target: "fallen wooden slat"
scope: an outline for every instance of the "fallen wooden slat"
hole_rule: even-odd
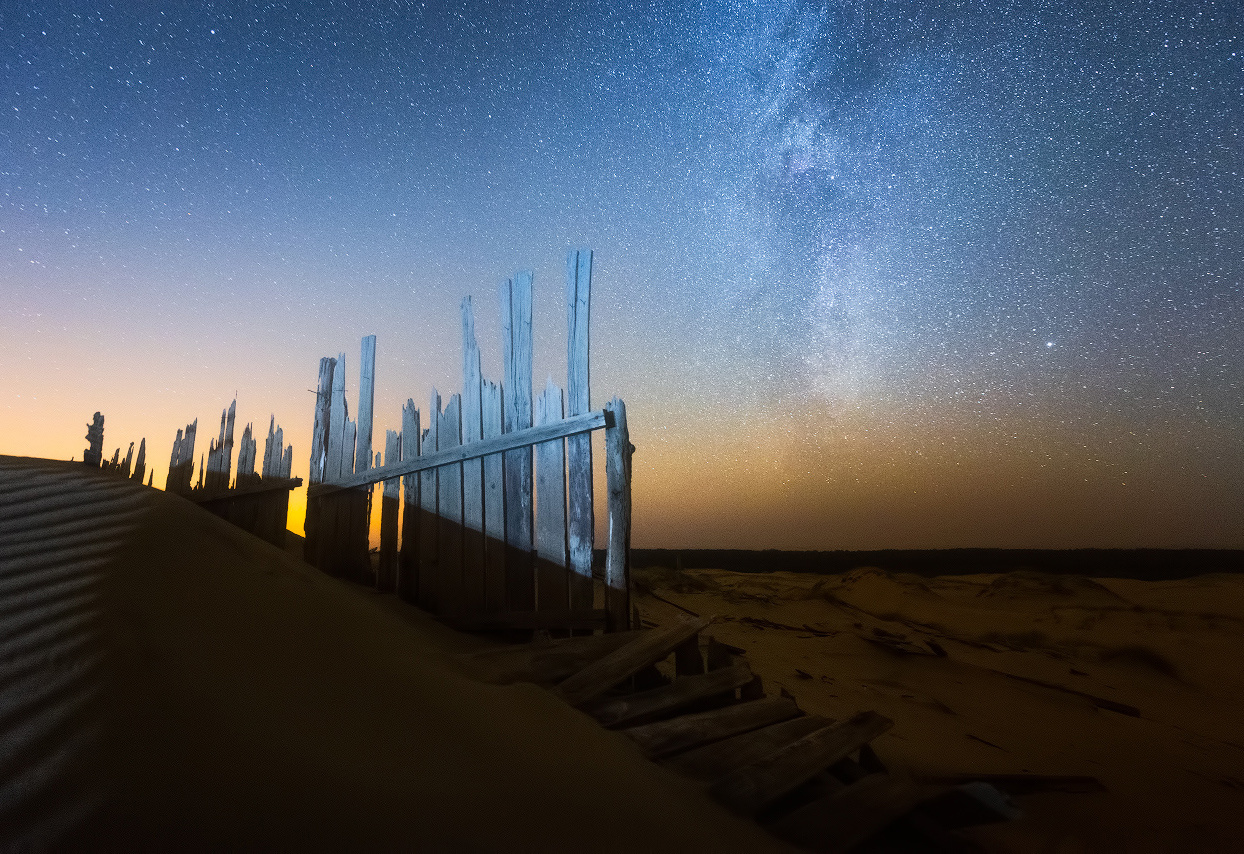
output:
[[[486,613],[455,615],[449,620],[457,628],[467,631],[480,631],[510,629],[604,629],[607,619],[607,612],[603,609],[563,609],[559,610]]]
[[[695,676],[682,677],[665,686],[646,691],[605,700],[585,710],[605,727],[633,726],[667,716],[674,711],[698,701],[734,690],[750,682],[754,676],[745,662],[732,667]]]
[[[710,793],[720,802],[737,813],[751,815],[834,763],[842,759],[893,726],[893,721],[875,712],[867,711],[856,715],[847,721],[827,727],[806,736],[767,757],[735,771],[710,786]]]
[[[941,790],[936,787],[922,786],[905,779],[885,774],[871,774],[859,781],[801,807],[768,825],[771,833],[793,844],[820,852],[845,852],[871,837],[888,825],[911,810],[926,798]]]
[[[752,701],[623,730],[648,757],[657,758],[696,748],[797,716],[800,712],[796,704],[787,698],[778,697]]]
[[[716,779],[770,755],[790,743],[831,724],[832,720],[814,715],[807,715],[777,722],[681,753],[668,760],[669,767],[687,776],[707,780]],[[781,697],[777,699],[793,707],[793,702]]]
[[[564,680],[554,691],[569,704],[578,706],[594,699],[624,679],[669,655],[673,649],[708,625],[708,620],[702,618],[680,620],[650,631]]]
[[[628,643],[644,633],[640,630],[559,639],[536,643],[509,646],[480,652],[464,657],[469,666],[481,672],[480,678],[498,684],[525,681],[551,686]]]

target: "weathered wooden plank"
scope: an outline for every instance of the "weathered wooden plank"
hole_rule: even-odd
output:
[[[348,416],[348,407],[345,395],[345,353],[340,353],[335,361],[335,366],[331,379],[330,410],[327,455],[324,477],[324,482],[330,482],[341,479],[343,475],[353,471],[345,472],[342,467],[344,435],[344,426]]]
[[[464,612],[478,612],[486,609],[485,576],[484,506],[483,463],[481,457],[462,462],[463,506],[462,608]],[[475,334],[472,300],[469,296],[463,299],[461,306],[463,341],[463,376],[461,442],[463,446],[481,441],[483,437],[481,357]]]
[[[88,442],[88,446],[84,451],[84,463],[89,466],[99,468],[102,464],[104,429],[104,416],[98,411],[94,413],[92,423],[87,425],[88,431],[85,437]],[[178,443],[175,443],[173,453],[175,457],[178,452]],[[179,430],[179,440],[181,434]]]
[[[288,478],[292,475],[293,445],[286,445],[282,460],[282,464],[278,475],[283,478]]]
[[[130,474],[133,459],[134,445],[132,441],[129,445],[126,456],[120,466],[120,474],[124,477],[128,478]]]
[[[324,357],[320,360],[315,403],[308,484],[317,484],[325,480],[325,464],[327,456],[333,377],[336,360],[330,357]],[[245,441],[251,438],[251,426],[248,424],[244,432],[243,452],[245,453]],[[246,474],[253,474],[254,461],[250,458],[250,468]],[[241,476],[243,463],[241,457],[238,464],[239,476]]]
[[[438,507],[438,469],[430,468],[420,472],[419,551],[419,605],[432,613],[438,612],[438,577],[437,573],[438,537],[437,511]],[[440,421],[441,401],[439,393],[433,388],[430,399],[428,426],[422,435],[421,450],[425,456],[436,451],[438,426]]]
[[[485,610],[489,612],[503,611],[506,607],[505,518],[503,468],[503,457],[499,453],[482,457],[485,549]],[[494,382],[483,382],[481,389],[481,410],[483,441],[495,440],[501,437],[503,424],[501,388]]]
[[[146,465],[145,458],[146,454],[145,447],[145,437],[140,440],[139,450],[131,479],[141,484],[146,473]]]
[[[565,472],[563,439],[535,445],[536,483],[536,560],[537,610],[566,610],[569,606],[569,583],[566,555]],[[535,415],[536,427],[559,422],[563,419],[563,393],[549,377],[545,389],[537,399]]]
[[[539,443],[607,427],[612,416],[608,411],[603,410],[565,419],[558,423],[534,427],[433,454],[427,453],[414,461],[404,461],[393,466],[387,466],[356,474],[344,474],[331,482],[318,485],[312,495],[325,495],[337,490],[358,487],[414,472],[495,454],[517,448],[528,448]]]
[[[624,402],[615,397],[606,408],[613,425],[606,428],[606,463],[608,502],[608,542],[606,560],[605,608],[611,613],[611,630],[628,629],[631,614],[630,597],[631,477],[633,447],[630,443]]]
[[[602,609],[588,609],[572,610],[564,609],[559,611],[507,612],[467,614],[454,615],[448,620],[454,627],[468,631],[490,631],[511,629],[522,630],[549,629],[553,630],[570,629],[588,631],[605,628],[607,613]]]
[[[751,681],[753,675],[747,663],[741,663],[733,667],[700,675],[677,678],[669,684],[653,689],[604,700],[586,707],[585,711],[606,727],[633,727],[670,716],[674,712],[699,701],[733,691]]]
[[[689,750],[798,715],[799,711],[793,701],[786,698],[778,697],[740,703],[711,710],[638,726],[623,731],[649,757],[658,758]],[[733,672],[733,667],[721,671],[711,671],[706,677],[716,673]]]
[[[793,742],[832,723],[829,719],[814,715],[797,716],[799,712],[794,702],[787,697],[758,699],[729,708],[739,710],[749,706],[761,711],[773,710],[772,714],[779,715],[777,722],[769,721],[762,725],[716,740],[711,736],[720,736],[720,730],[705,730],[710,742],[678,754],[667,760],[668,766],[682,774],[704,780],[716,779],[765,757]]]
[[[568,508],[567,539],[572,607],[590,606],[593,598],[592,561],[595,528],[593,498],[592,447],[590,434],[579,434],[566,439]],[[592,252],[588,249],[570,250],[567,260],[568,372],[566,415],[578,415],[590,412],[589,328]]]
[[[274,457],[279,451],[275,446],[275,420],[273,415],[270,420],[270,425],[267,437],[265,443],[265,449],[261,473],[263,477],[274,476]]]
[[[249,485],[226,490],[214,491],[203,490],[187,496],[188,500],[196,502],[216,501],[222,498],[269,493],[287,492],[304,484],[302,478],[286,478],[274,477],[254,481]]]
[[[397,587],[398,596],[408,601],[417,601],[418,589],[418,547],[419,489],[420,475],[408,474],[402,477],[403,491],[402,526]],[[418,456],[421,433],[420,414],[412,399],[408,399],[402,410],[402,459],[410,460]]]
[[[767,805],[858,749],[864,744],[892,727],[893,721],[869,710],[856,715],[847,721],[829,726],[805,736],[770,755],[726,775],[710,787],[710,794],[721,803],[739,814],[752,815]]]
[[[462,469],[460,463],[441,467],[438,472],[438,493],[437,512],[439,517],[438,552],[438,578],[439,612],[448,614],[459,613],[463,607]],[[452,395],[438,418],[437,449],[441,451],[460,445],[461,399],[459,395]]]
[[[361,346],[359,400],[357,419],[357,432],[356,471],[365,471],[371,468],[372,457],[373,420],[376,343],[376,335],[362,337]]]
[[[515,682],[529,682],[550,687],[644,634],[643,630],[547,640],[520,645],[513,645],[471,654],[463,657],[482,680],[497,684],[509,684]]]
[[[505,433],[513,433],[532,427],[532,348],[531,325],[532,279],[530,272],[519,272],[502,287],[504,390],[503,400]],[[533,458],[531,446],[526,446],[507,451],[504,459],[508,609],[518,611],[533,610],[535,605],[535,583],[531,565],[533,546]]]
[[[231,467],[234,439],[234,433],[236,413],[236,397],[231,403],[228,409],[222,449],[223,456],[221,470],[223,477],[224,488],[228,488],[231,475]]]
[[[642,669],[666,657],[673,649],[708,625],[709,621],[702,618],[685,618],[645,633],[625,646],[569,677],[557,687],[555,692],[571,705],[579,706],[595,699],[610,688]]]
[[[400,483],[398,479],[384,481],[382,496],[381,519],[381,538],[377,584],[377,589],[381,592],[395,592],[397,583],[398,571],[398,530]],[[396,462],[401,454],[400,435],[395,431],[389,429],[386,434],[385,462]]]

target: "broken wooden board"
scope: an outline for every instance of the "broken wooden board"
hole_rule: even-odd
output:
[[[792,700],[780,697],[755,700],[623,730],[649,758],[658,758],[693,749],[800,715],[798,707]]]
[[[644,668],[666,657],[679,645],[708,625],[710,620],[701,618],[680,620],[663,627],[646,632],[631,642],[569,677],[553,691],[570,705],[579,706],[597,698],[613,686]]]
[[[716,779],[775,753],[787,745],[811,733],[830,725],[834,721],[815,715],[805,715],[783,720],[678,754],[667,761],[667,766],[689,777],[706,780]],[[779,698],[793,707],[793,702]]]
[[[463,657],[468,666],[479,672],[479,677],[494,684],[506,684],[525,681],[547,686],[551,686],[645,634],[641,629],[600,635],[568,638],[505,647],[484,651]]]
[[[718,801],[739,814],[753,815],[765,806],[793,789],[836,762],[844,758],[893,726],[893,721],[875,712],[867,711],[856,715],[847,721],[824,728],[806,736],[767,757],[735,771],[713,784],[709,791]]]
[[[605,727],[634,726],[664,717],[695,702],[733,691],[751,682],[754,676],[746,662],[732,667],[694,676],[681,677],[662,687],[605,700],[588,707],[584,710]]]

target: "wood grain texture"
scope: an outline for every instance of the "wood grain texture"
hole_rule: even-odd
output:
[[[731,692],[750,682],[754,676],[746,662],[733,667],[695,676],[680,677],[667,685],[602,701],[587,707],[585,711],[606,727],[633,727],[659,719],[699,701]]]
[[[536,510],[537,610],[545,611],[564,610],[569,607],[569,584],[566,556],[565,462],[563,440],[559,439],[535,445]],[[563,415],[563,394],[550,377],[536,404],[536,427],[561,422]]]
[[[340,353],[335,361],[335,366],[332,377],[327,457],[325,468],[324,481],[328,482],[339,479],[344,474],[342,466],[345,421],[349,417],[345,394],[345,353]]]
[[[469,611],[481,611],[485,609],[485,562],[483,458],[472,458],[462,462],[463,504],[463,609]],[[472,300],[468,295],[461,303],[462,332],[463,338],[462,371],[463,376],[461,442],[464,446],[481,441],[483,436],[481,357],[476,338]]]
[[[485,612],[496,612],[506,610],[506,572],[503,455],[495,452],[482,458],[485,549]],[[481,412],[483,441],[498,440],[502,435],[503,423],[501,386],[492,381],[481,383]]]
[[[357,428],[356,471],[365,471],[371,467],[372,456],[373,420],[375,373],[376,335],[364,336],[361,342],[359,399],[357,418]]]
[[[418,540],[419,474],[403,475],[402,520],[397,587],[397,594],[407,601],[416,601],[418,588]],[[408,399],[402,410],[402,459],[409,460],[418,457],[421,433],[420,414],[412,399]]]
[[[312,442],[308,483],[315,484],[323,482],[325,478],[325,464],[327,452],[332,390],[332,379],[336,360],[330,357],[323,357],[320,361],[313,423]],[[253,474],[254,459],[251,459],[248,474]],[[243,436],[251,438],[249,423]],[[242,463],[239,459],[239,476],[241,473]]]
[[[622,630],[630,627],[631,609],[630,600],[631,472],[634,447],[630,444],[625,405],[621,399],[615,397],[605,409],[613,425],[606,428],[606,466],[608,501],[608,540],[606,558],[605,606],[611,616],[611,630]]]
[[[667,756],[708,744],[779,721],[798,715],[798,709],[792,700],[779,697],[751,701],[636,727],[623,731],[651,758]],[[716,673],[733,671],[732,667],[719,671],[711,671],[706,676]]]
[[[419,544],[419,604],[426,610],[434,612],[438,611],[438,586],[437,565],[439,532],[436,517],[438,506],[438,469],[432,468],[420,472],[420,508],[418,516]],[[422,454],[435,453],[437,446],[437,434],[441,410],[441,399],[437,390],[433,389],[430,396],[428,426],[421,439]]]
[[[609,416],[603,410],[564,419],[557,423],[530,428],[474,443],[434,453],[426,453],[418,459],[355,474],[344,474],[331,482],[318,485],[313,495],[325,495],[337,490],[352,488],[415,472],[507,451],[514,448],[530,450],[532,445],[580,433],[589,432],[606,426]]]
[[[814,715],[796,716],[800,713],[792,700],[780,697],[753,701],[747,705],[766,713],[772,708],[776,722],[766,714],[756,716],[755,721],[764,719],[765,723],[694,748],[678,754],[667,760],[668,766],[682,774],[704,780],[716,779],[763,758],[793,742],[832,723],[829,719]],[[720,731],[712,734],[720,736]]]
[[[568,556],[570,571],[570,594],[572,607],[590,607],[593,599],[592,558],[595,525],[593,499],[592,448],[590,435],[582,434],[569,437],[566,441],[568,510],[567,529]],[[590,411],[590,342],[589,335],[591,266],[592,254],[588,248],[568,252],[566,276],[568,330],[567,349],[568,377],[566,415],[580,415]]]
[[[462,468],[460,462],[440,467],[438,471],[437,511],[439,518],[437,575],[439,609],[441,613],[453,614],[463,610],[462,511],[463,507]],[[461,397],[455,394],[450,397],[439,416],[437,434],[437,450],[442,451],[461,445]]]
[[[723,777],[710,787],[710,794],[729,809],[743,815],[753,815],[765,806],[808,780],[831,765],[841,760],[893,726],[892,720],[870,711],[858,714],[846,721],[815,731],[771,754]]]
[[[505,433],[514,433],[532,426],[532,347],[531,324],[532,280],[530,272],[521,272],[504,284],[502,290],[503,360],[504,371],[503,424]],[[535,605],[535,583],[531,565],[533,546],[533,456],[531,447],[520,447],[505,452],[504,461],[507,562],[507,608],[516,611],[532,610]]]
[[[381,535],[377,587],[380,592],[395,592],[398,575],[398,534],[400,483],[398,479],[384,481],[382,496],[381,519]],[[389,429],[386,433],[385,454],[385,462],[396,462],[401,454],[401,436],[395,431]]]
[[[690,618],[679,620],[644,633],[628,644],[571,676],[559,685],[555,691],[567,703],[578,706],[594,700],[610,688],[644,668],[668,656],[673,649],[708,625],[708,620],[701,618]]]

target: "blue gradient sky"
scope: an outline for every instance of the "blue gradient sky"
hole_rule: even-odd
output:
[[[500,376],[497,282],[520,267],[536,271],[536,377],[564,377],[563,256],[569,246],[594,247],[593,404],[624,397],[636,446],[636,546],[835,548],[978,546],[1244,546],[1244,335],[1240,330],[1244,250],[1244,14],[1231,2],[509,3],[32,3],[0,6],[0,314],[7,377],[0,392],[0,453],[80,458],[91,412],[106,414],[106,451],[145,436],[161,483],[176,428],[199,417],[202,445],[236,391],[240,417],[263,426],[273,412],[295,446],[295,474],[305,476],[317,359],[344,349],[355,372],[359,337],[378,335],[377,429],[400,427],[401,402],[459,390],[459,300],[474,295],[486,374]]]

